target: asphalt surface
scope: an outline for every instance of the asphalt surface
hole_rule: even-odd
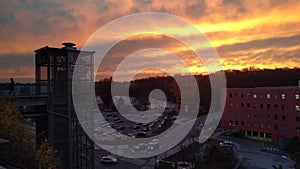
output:
[[[110,154],[110,153],[104,150],[95,150],[95,168],[98,169],[140,169],[140,166],[134,164],[120,159],[121,158],[117,158],[117,160],[118,160],[116,164],[105,164],[101,163],[101,157],[106,155]]]

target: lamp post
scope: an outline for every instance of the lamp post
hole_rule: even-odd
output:
[[[155,164],[154,168],[157,169],[157,156],[155,156]]]

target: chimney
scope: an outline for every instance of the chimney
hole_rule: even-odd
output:
[[[76,44],[75,43],[69,42],[65,42],[61,44],[65,47],[62,47],[62,49],[72,50],[76,50],[76,46],[75,48]]]

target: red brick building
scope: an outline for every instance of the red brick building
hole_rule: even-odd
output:
[[[290,86],[284,87],[268,87],[246,88],[227,88],[227,96],[226,103],[222,119],[222,127],[225,129],[234,129],[239,131],[249,138],[255,138],[283,143],[287,139],[297,136],[300,137],[300,81],[299,86],[291,87]]]

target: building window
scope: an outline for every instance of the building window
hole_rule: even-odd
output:
[[[238,98],[238,93],[235,93],[235,98]]]
[[[296,127],[296,133],[300,133],[300,128],[298,127]]]
[[[274,116],[274,120],[278,120],[278,115],[276,113]]]
[[[257,95],[255,94],[253,94],[253,98],[256,99],[257,97]]]
[[[263,94],[260,94],[260,98],[263,99]]]
[[[300,117],[298,115],[296,118],[297,123],[299,120],[300,122]]]
[[[235,112],[235,116],[238,116],[238,112]]]
[[[231,126],[233,121],[231,119],[229,122],[230,127]]]
[[[253,118],[256,118],[257,117],[255,112],[253,115]]]
[[[241,103],[241,107],[244,108],[244,103]]]
[[[263,104],[260,104],[260,108],[263,109]]]
[[[239,103],[237,102],[236,101],[235,106],[238,107]]]
[[[271,125],[269,123],[267,126],[268,129],[271,129]]]
[[[250,108],[250,103],[247,103],[247,107]]]
[[[229,93],[229,97],[232,98],[232,93]]]
[[[257,107],[256,103],[253,103],[253,108],[256,108]]]
[[[260,115],[260,118],[264,118],[264,114],[262,112]]]
[[[235,121],[235,125],[238,125],[238,121]]]
[[[284,124],[282,127],[282,131],[286,131],[286,126]]]
[[[247,96],[247,98],[251,98],[251,94],[248,93]]]
[[[283,110],[286,110],[286,105],[281,105],[281,109]]]
[[[243,117],[244,116],[244,112],[241,112],[241,116]]]
[[[278,130],[278,125],[276,125],[278,124],[274,125],[274,129],[277,130]]]
[[[286,94],[281,94],[281,99],[284,99],[282,100],[286,99]]]
[[[244,94],[242,92],[241,97],[242,98],[244,98]]]
[[[284,115],[282,115],[282,120],[285,121],[286,120],[286,116]]]
[[[267,104],[267,109],[270,109],[270,104]]]
[[[241,125],[244,126],[244,121],[241,121]]]
[[[274,104],[274,109],[277,110],[278,110],[278,105],[276,104]]]
[[[250,117],[250,113],[247,113],[247,117],[249,118]]]
[[[300,109],[299,105],[296,105],[295,108],[296,111],[300,111]]]
[[[229,115],[232,115],[233,113],[234,112],[229,112]]]
[[[254,127],[257,127],[257,123],[255,121],[254,123]]]
[[[278,95],[276,94],[274,94],[274,99],[278,99]]]
[[[233,103],[232,102],[229,103],[230,105],[231,108],[233,105]]]
[[[251,126],[251,122],[249,122],[247,124],[249,128]]]
[[[269,119],[271,119],[271,115],[269,113],[267,116],[267,119],[271,120]]]
[[[270,99],[271,97],[270,93],[267,93],[266,95],[267,99]]]
[[[300,95],[299,94],[295,94],[295,99],[298,100],[300,99]]]
[[[263,130],[264,127],[264,124],[262,122],[260,126]]]

